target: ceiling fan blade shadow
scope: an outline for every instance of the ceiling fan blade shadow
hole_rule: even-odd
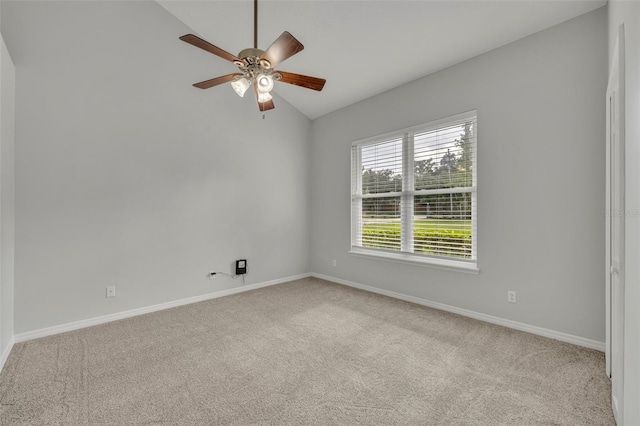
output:
[[[238,61],[237,57],[214,45],[192,34],[186,34],[188,35],[181,36],[180,39],[181,40],[199,48],[211,53],[231,62]]]
[[[303,50],[304,46],[294,37],[288,32],[286,31],[281,34],[261,56],[260,59],[266,59],[271,63],[271,67],[273,67],[299,52]]]
[[[242,76],[242,74],[236,73],[226,75],[222,76],[211,79],[193,84],[193,86],[201,89],[205,89],[209,88],[225,83],[229,82],[234,80],[236,76]]]
[[[322,90],[327,80],[324,79],[282,71],[276,71],[283,77],[278,81],[302,87],[318,91]]]

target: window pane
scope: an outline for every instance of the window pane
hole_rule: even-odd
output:
[[[386,197],[384,198],[370,198],[362,200],[362,247],[374,248],[392,250],[400,250],[401,244],[400,197]]]
[[[354,248],[383,249],[388,253],[370,253],[384,258],[405,260],[470,269],[476,268],[477,250],[476,210],[477,198],[476,168],[477,150],[475,110],[377,137],[354,142],[352,148],[351,201],[351,241]],[[458,262],[443,261],[447,258]]]
[[[472,195],[469,191],[464,193],[415,196],[414,202],[414,252],[423,254],[464,258],[472,258]]]
[[[472,168],[473,158],[473,139],[474,123],[468,122],[414,135],[414,162],[415,190],[460,187],[469,187],[473,185],[473,172]]]
[[[400,192],[402,189],[402,139],[395,140],[369,145],[362,147],[362,194],[369,194],[393,192]]]

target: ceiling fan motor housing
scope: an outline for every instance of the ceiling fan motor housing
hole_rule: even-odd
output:
[[[243,74],[235,76],[235,80],[245,78],[253,83],[260,75],[268,76],[274,80],[280,80],[281,75],[273,70],[269,61],[260,57],[264,54],[263,50],[255,48],[248,48],[241,51],[238,55],[239,60],[233,62],[240,70]]]
[[[234,61],[235,64],[240,67],[246,67],[254,65],[258,65],[262,68],[267,69],[271,69],[271,64],[268,60],[260,57],[264,54],[264,51],[260,49],[254,48],[248,48],[241,51],[238,55],[239,58],[242,58],[238,61]]]
[[[238,55],[239,58],[254,57],[258,57],[258,58],[264,54],[264,51],[260,49],[254,48],[246,48],[241,51]]]

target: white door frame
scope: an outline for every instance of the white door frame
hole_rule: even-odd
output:
[[[606,274],[605,289],[606,307],[606,372],[612,381],[612,409],[617,422],[621,424],[621,418],[623,406],[624,380],[624,290],[625,284],[624,263],[625,209],[624,205],[625,189],[625,156],[624,152],[625,142],[625,97],[624,78],[625,62],[624,25],[619,25],[609,77],[606,98],[606,230]],[[612,234],[612,221],[618,221],[618,234],[616,239]],[[612,198],[619,201],[613,206]],[[612,257],[612,251],[617,255]]]

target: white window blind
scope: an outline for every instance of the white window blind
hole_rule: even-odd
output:
[[[378,253],[384,257],[388,253],[401,253],[405,259],[409,255],[420,261],[446,259],[475,264],[477,257],[476,206],[477,202],[476,115],[474,111],[389,134],[354,142],[352,150],[352,251],[365,250],[371,254]]]

